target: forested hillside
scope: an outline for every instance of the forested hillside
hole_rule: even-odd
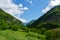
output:
[[[29,27],[34,28],[41,28],[41,27],[49,29],[51,28],[53,28],[51,29],[58,28],[60,27],[60,5],[56,6],[50,10],[38,19],[36,21],[29,25],[28,23]]]
[[[21,21],[15,18],[1,9],[0,10],[0,29],[11,29],[16,30],[21,28],[23,27],[25,26],[23,26]]]

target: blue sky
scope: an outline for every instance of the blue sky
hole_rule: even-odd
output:
[[[28,0],[30,1],[24,0],[14,0],[13,2],[18,5],[21,4],[24,6],[28,7],[29,9],[28,10],[24,12],[25,13],[21,15],[20,18],[22,18],[28,21],[28,22],[32,20],[37,19],[44,14],[42,11],[44,9],[44,7],[45,9],[49,2],[47,1],[49,0]],[[31,1],[32,1],[32,4],[28,2]]]
[[[0,8],[4,10],[6,12],[18,19],[23,22],[31,22],[29,21],[37,19],[47,12],[52,8],[58,5],[60,5],[60,0],[0,0]]]

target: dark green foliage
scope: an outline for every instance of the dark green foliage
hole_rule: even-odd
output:
[[[0,29],[4,29],[2,30],[7,29],[10,27],[2,20],[0,20]]]
[[[57,24],[52,22],[46,22],[48,23],[44,23],[40,24],[40,28],[52,29],[57,28]],[[38,26],[38,28],[39,28],[39,27]]]
[[[59,27],[60,21],[60,5],[58,6],[56,6],[50,10],[45,14],[38,19],[36,21],[29,25],[30,28],[41,28],[41,27],[49,29],[50,28],[55,28]],[[58,24],[58,25],[57,26],[57,24]]]
[[[29,31],[36,33],[38,31],[34,28],[29,28]]]
[[[60,28],[55,28],[57,29],[48,30],[45,34],[46,36],[46,40],[60,40]]]
[[[40,34],[44,35],[44,33],[48,30],[45,28],[41,28],[40,31],[37,31],[41,33]]]
[[[0,10],[0,29],[9,29],[16,30],[21,28],[24,27],[21,22],[22,21],[20,21],[12,16],[1,9]]]
[[[27,24],[28,28],[30,25],[36,21],[37,20],[33,20],[31,21]]]

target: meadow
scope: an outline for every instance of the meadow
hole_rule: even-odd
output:
[[[0,30],[0,40],[45,40],[45,36],[41,35],[37,33],[30,32],[28,33],[20,31],[16,31],[8,30]]]

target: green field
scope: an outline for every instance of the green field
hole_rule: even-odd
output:
[[[45,36],[41,35],[40,35],[37,33],[30,32],[28,33],[20,31],[16,31],[8,30],[0,30],[0,40],[45,40]]]

